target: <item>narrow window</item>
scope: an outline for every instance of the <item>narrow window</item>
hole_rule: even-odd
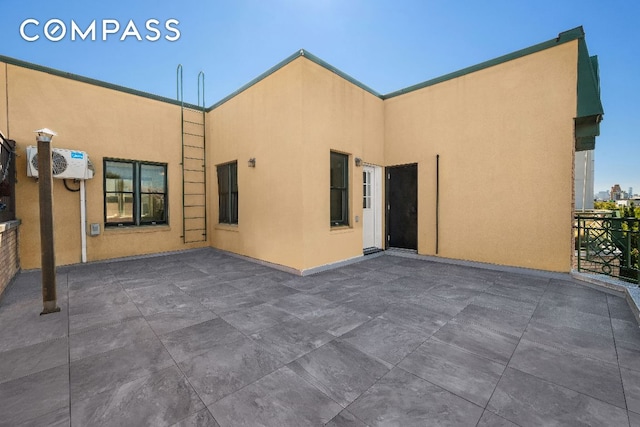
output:
[[[104,200],[105,226],[133,226],[167,224],[167,164],[114,159],[104,159]]]
[[[219,205],[219,223],[226,224],[238,224],[238,195],[237,172],[237,161],[217,166],[218,187]]]
[[[348,156],[340,153],[332,152],[330,154],[330,226],[338,226],[349,225],[348,214]]]

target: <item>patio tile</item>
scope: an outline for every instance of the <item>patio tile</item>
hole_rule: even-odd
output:
[[[483,327],[515,336],[520,337],[524,331],[530,319],[529,316],[495,308],[490,308],[474,304],[469,304],[454,318],[457,323],[469,323],[479,325]]]
[[[349,406],[348,410],[367,424],[371,426],[399,426],[406,427],[431,425],[444,426],[474,426],[481,417],[483,409],[441,388],[400,369],[395,368],[385,376]]]
[[[612,336],[611,322],[608,316],[607,317],[573,310],[566,310],[560,307],[546,305],[544,306],[538,306],[532,317],[532,321],[535,321],[554,326],[568,327],[582,330],[586,332],[596,333],[607,336]]]
[[[174,425],[173,427],[219,427],[219,425],[215,419],[211,414],[208,409],[204,409],[182,420]]]
[[[0,383],[0,421],[0,425],[12,426],[44,416],[51,413],[57,414],[58,410],[69,408],[69,366],[65,364],[35,374]]]
[[[217,318],[177,330],[161,336],[160,338],[175,361],[178,362],[191,358],[201,353],[208,351],[217,345],[231,342],[243,336],[239,331],[220,318]]]
[[[518,425],[487,410],[485,410],[481,418],[476,427],[518,427]]]
[[[614,364],[618,363],[614,341],[612,336],[595,334],[590,332],[565,326],[556,326],[534,321],[528,325],[523,337],[529,341],[543,344],[548,346],[597,359],[606,362]]]
[[[367,427],[367,425],[345,409],[333,418],[330,422],[325,425],[325,427]]]
[[[301,319],[294,318],[290,318],[270,328],[265,329],[259,332],[252,334],[251,338],[263,346],[269,351],[278,357],[284,363],[288,363],[332,340],[334,337],[321,329]]]
[[[630,427],[640,427],[640,414],[639,414],[632,412],[628,412]]]
[[[487,409],[521,426],[576,425],[623,426],[628,424],[627,411],[599,400],[519,371],[515,369],[507,368],[488,404]]]
[[[320,426],[326,424],[343,408],[287,368],[283,367],[257,381],[217,402],[209,407],[215,418],[222,427],[231,426],[271,426],[275,427],[290,426]]]
[[[207,308],[219,315],[249,308],[267,302],[267,299],[261,298],[250,293],[240,292],[232,294],[200,298],[200,303]]]
[[[293,316],[285,311],[277,308],[269,303],[265,303],[250,308],[233,312],[229,314],[222,314],[223,319],[241,331],[250,334],[275,325]]]
[[[537,303],[547,289],[547,281],[538,282],[539,286],[528,286],[524,284],[530,281],[523,279],[519,281],[513,279],[511,280],[502,280],[496,281],[493,285],[486,289],[487,293],[508,297],[518,300],[522,300]]]
[[[508,366],[593,397],[625,409],[624,395],[617,366],[586,357],[566,352],[547,346],[522,339],[519,344]]]
[[[615,342],[619,365],[626,368],[635,370],[640,372],[640,343],[630,342],[622,340],[616,340]]]
[[[429,295],[435,296],[447,300],[455,302],[468,304],[483,291],[480,290],[470,289],[458,286],[453,286],[449,283],[446,284],[436,285],[428,290]]]
[[[249,294],[255,297],[265,301],[270,301],[274,300],[298,293],[299,291],[283,285],[274,282],[270,284],[264,284],[250,291],[249,290]]]
[[[572,296],[589,298],[590,297],[598,299],[605,297],[606,294],[598,290],[589,287],[579,282],[571,280],[551,279],[548,287],[549,291],[556,292]]]
[[[479,295],[473,300],[473,304],[495,309],[506,310],[528,316],[531,316],[536,309],[537,303],[527,300],[516,299],[509,297],[485,292]]]
[[[295,316],[300,317],[304,316],[307,313],[317,309],[328,305],[332,303],[332,301],[322,298],[318,296],[304,293],[298,293],[284,297],[272,303],[274,307],[281,309]]]
[[[33,419],[31,419],[23,423],[19,424],[20,427],[40,427],[44,426],[51,427],[70,427],[70,419],[69,408],[66,406]],[[0,422],[0,427],[5,425],[1,419]]]
[[[376,317],[387,310],[391,302],[386,298],[381,297],[373,292],[368,292],[366,293],[354,296],[341,301],[340,304],[351,309],[367,315],[371,317]]]
[[[624,389],[624,393],[628,410],[640,414],[640,372],[623,368],[621,368],[620,371],[622,378]]]
[[[148,426],[171,425],[191,414],[203,409],[203,404],[177,367],[173,366],[145,377],[134,380],[80,401],[73,400],[71,407],[71,416],[73,425],[108,426],[114,425],[129,426]]]
[[[453,319],[437,331],[431,338],[463,349],[467,351],[505,365],[508,363],[519,341],[517,337],[501,332],[488,329],[479,325],[464,323],[458,323]]]
[[[71,362],[70,369],[71,386],[70,391],[72,401],[80,401],[100,392],[114,388],[138,378],[143,377],[173,365],[173,361],[161,343],[156,339],[144,341],[138,341],[130,345],[76,361]]]
[[[359,326],[372,318],[368,315],[355,311],[340,304],[333,303],[328,305],[320,307],[297,316],[309,322],[320,329],[322,329],[334,336],[340,336]]]
[[[155,334],[143,318],[139,317],[126,320],[122,322],[85,331],[70,336],[69,354],[72,361],[122,347],[137,341],[155,338]]]
[[[59,366],[68,364],[68,342],[67,338],[59,338],[24,347],[20,347],[0,353],[0,383],[2,383],[46,370]]]
[[[427,334],[431,335],[443,326],[451,317],[427,310],[422,306],[418,304],[408,303],[394,303],[389,305],[388,309],[379,316],[397,323],[404,324],[423,330]]]
[[[227,295],[240,292],[240,290],[232,286],[228,283],[214,283],[210,277],[207,277],[202,279],[183,281],[175,282],[177,283],[173,284],[189,295],[196,297],[211,297]]]
[[[282,365],[275,357],[263,348],[246,337],[242,337],[238,340],[218,345],[209,350],[194,357],[180,362],[179,365],[205,404],[209,405],[251,383],[272,372]]]
[[[346,407],[384,375],[389,371],[389,367],[372,357],[368,356],[346,342],[336,340],[326,344],[289,364],[288,367],[342,406]]]
[[[416,294],[408,293],[400,298],[400,297],[397,298],[397,302],[404,302],[413,303],[423,307],[427,311],[431,313],[436,313],[447,316],[450,320],[452,318],[462,311],[469,303],[469,301],[459,301],[442,298],[429,294],[429,290],[425,292]]]
[[[61,312],[48,314],[41,316],[42,304],[37,305],[31,304],[20,310],[8,310],[0,309],[0,352],[2,352],[39,343],[66,336],[68,329],[68,318],[67,307],[61,307]]]
[[[506,366],[467,352],[459,348],[433,340],[429,340],[423,344],[415,351],[408,356],[397,366],[421,378],[439,386],[482,407],[486,405]]]
[[[607,302],[606,293],[585,296],[567,295],[562,293],[554,292],[550,290],[541,299],[538,303],[542,306],[550,306],[560,308],[567,310],[568,309],[608,317],[609,315],[609,308]]]
[[[637,322],[625,298],[612,295],[607,295],[607,300],[609,309],[609,313],[612,318],[618,319],[630,322]]]
[[[140,317],[141,314],[137,307],[130,299],[126,292],[119,286],[114,285],[110,287],[98,290],[87,290],[70,297],[69,329],[71,333],[119,322],[134,317]]]
[[[215,319],[219,316],[207,309],[202,310],[188,311],[167,311],[154,314],[144,317],[156,334],[161,335],[211,320]]]
[[[392,364],[396,364],[408,354],[413,351],[421,344],[429,338],[429,334],[420,329],[406,325],[399,324],[395,322],[379,317],[378,317],[349,332],[341,337],[344,341],[348,342],[368,354],[376,357]]]
[[[637,322],[630,322],[618,319],[611,319],[611,324],[616,341],[621,340],[630,342],[640,344],[640,329]]]

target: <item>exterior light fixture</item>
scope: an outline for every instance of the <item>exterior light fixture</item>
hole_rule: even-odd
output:
[[[355,166],[357,167],[361,167],[362,165],[362,159],[358,157],[355,157]]]
[[[35,130],[38,150],[38,175],[40,218],[41,264],[43,307],[42,315],[61,311],[57,305],[54,240],[53,219],[53,196],[52,173],[52,162],[51,139],[58,134],[47,128]]]
[[[255,168],[256,166],[256,159],[254,158],[250,158],[248,161],[248,167]]]

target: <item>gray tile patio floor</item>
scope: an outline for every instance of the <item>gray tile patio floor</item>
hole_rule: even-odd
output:
[[[451,425],[472,426],[579,425],[640,426],[640,330],[624,300],[586,287],[567,279],[486,270],[386,255],[308,277],[298,277],[207,248],[175,255],[58,269],[59,313],[41,316],[40,273],[21,273],[0,301],[0,425],[5,426],[163,426],[402,426]]]

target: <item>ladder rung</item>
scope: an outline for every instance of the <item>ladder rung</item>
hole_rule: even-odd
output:
[[[188,196],[205,196],[205,194],[203,193],[186,193],[183,195]]]
[[[182,158],[186,159],[195,160],[199,160],[203,161],[206,160],[202,158],[198,158],[185,156]]]
[[[192,172],[196,172],[203,173],[206,171],[203,169],[184,169],[184,171]]]
[[[204,126],[204,123],[191,121],[189,120],[183,120],[184,123],[188,123]]]
[[[192,228],[190,229],[185,229],[185,231],[207,231],[203,228]]]
[[[199,146],[184,144],[184,147],[186,147],[200,149],[205,149],[205,147],[203,146]]]
[[[190,183],[199,184],[203,184],[206,182],[204,181],[184,181],[184,183]]]
[[[190,207],[205,207],[205,205],[184,205],[185,208]]]
[[[195,134],[187,132],[183,132],[183,135],[188,135],[198,137],[202,137],[203,139],[205,135]]]

